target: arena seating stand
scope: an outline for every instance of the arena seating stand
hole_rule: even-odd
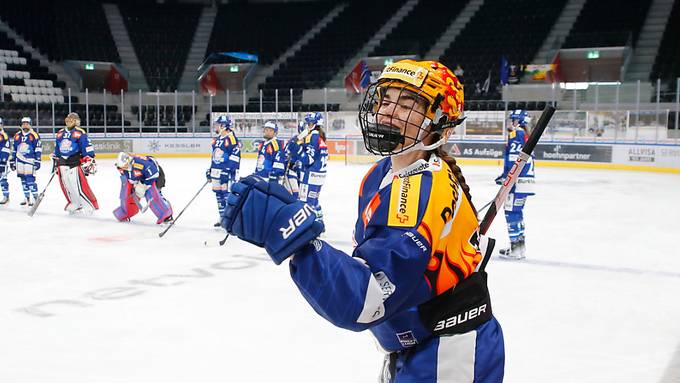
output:
[[[583,8],[563,45],[563,48],[580,48],[614,46],[625,46],[629,39],[634,46],[648,12],[651,0],[622,1],[616,0],[588,0]]]
[[[466,92],[466,99],[500,99],[500,93],[497,89],[500,82],[500,63],[503,56],[512,64],[530,64],[565,5],[566,0],[554,0],[548,8],[543,0],[486,0],[460,34],[439,59],[453,70],[459,63],[464,70],[464,81]],[[476,91],[476,84],[483,84],[488,76],[490,79],[489,91],[481,93]]]
[[[2,89],[4,100],[0,105],[0,114],[5,120],[6,126],[19,125],[21,116],[29,116],[35,118],[36,102],[40,108],[49,108],[51,117],[51,103],[59,104],[65,103],[65,83],[58,80],[56,75],[49,72],[48,68],[40,65],[39,61],[35,59],[4,32],[0,32],[0,69],[2,73]]]
[[[650,76],[650,80],[655,81],[659,77],[665,82],[671,83],[668,87],[674,94],[675,90],[675,79],[680,76],[680,44],[677,39],[680,35],[680,1],[675,1],[665,29],[663,36]],[[669,97],[668,101],[675,101],[674,97]]]
[[[447,28],[448,28],[468,2],[468,0],[451,0],[447,1],[433,0],[420,0],[412,10],[386,37],[374,50],[369,56],[410,55],[415,54],[422,58]]]
[[[18,1],[4,2],[0,15],[9,25],[51,61],[76,60],[101,61],[120,63],[120,59],[100,2],[91,0],[22,0]]]
[[[302,93],[299,89],[322,88],[344,66],[345,62],[358,52],[361,48],[396,11],[406,0],[377,0],[372,2],[356,1],[351,1],[346,8],[318,33],[293,56],[280,66],[260,87],[263,91],[263,108],[273,104],[275,89],[287,90],[291,88],[295,89],[294,96],[296,106],[301,103]],[[259,111],[259,96],[250,99],[248,110]],[[308,110],[318,106],[308,105]]]
[[[135,51],[151,91],[159,90],[163,92],[173,91],[177,88],[196,29],[203,6],[197,4],[171,3],[160,4],[149,1],[119,1],[119,8]]]
[[[258,55],[260,64],[269,65],[297,41],[332,9],[333,2],[327,1],[315,1],[311,2],[288,2],[259,4],[255,3],[246,3],[224,4],[219,6],[215,22],[206,54],[217,52],[245,52]]]

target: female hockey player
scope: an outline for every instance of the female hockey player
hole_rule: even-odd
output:
[[[115,164],[121,175],[120,207],[116,208],[112,214],[120,221],[128,221],[142,209],[143,213],[149,206],[157,219],[157,224],[172,222],[173,214],[171,205],[160,192],[165,185],[165,175],[162,169],[154,157],[134,155],[120,151]],[[146,207],[141,202],[143,197],[146,201]]]
[[[507,223],[510,242],[510,247],[499,251],[501,257],[507,259],[520,260],[525,258],[525,226],[523,218],[523,210],[527,197],[534,194],[533,188],[534,184],[534,163],[532,155],[520,174],[516,185],[511,189],[504,206],[505,215]],[[528,138],[527,128],[529,123],[529,116],[527,110],[513,110],[509,116],[510,122],[508,126],[508,139],[504,153],[504,166],[503,173],[495,179],[496,183],[501,185],[511,169]]]
[[[281,183],[285,169],[285,154],[283,151],[283,145],[282,141],[276,138],[278,131],[278,126],[275,121],[267,121],[263,127],[263,137],[265,141],[260,144],[258,152],[255,175]]]
[[[359,120],[367,150],[385,157],[370,168],[360,185],[358,215],[354,233],[355,249],[350,256],[317,238],[323,227],[308,204],[295,200],[279,185],[251,176],[233,186],[223,224],[228,232],[264,248],[277,265],[289,258],[291,276],[304,297],[319,314],[337,326],[355,331],[370,330],[386,354],[381,382],[502,382],[504,367],[504,346],[501,328],[492,314],[485,273],[480,263],[491,251],[490,241],[480,236],[476,214],[465,179],[455,161],[442,147],[456,125],[463,120],[463,87],[449,69],[436,62],[403,60],[386,67],[376,83],[370,85],[360,107]]]
[[[232,128],[233,122],[230,116],[221,115],[215,121],[215,128],[217,135],[212,141],[212,147],[211,166],[206,172],[206,177],[209,182],[212,182],[212,189],[216,196],[219,214],[222,218],[226,204],[226,199],[232,184],[237,180],[240,163],[240,144],[234,133]],[[213,225],[218,228],[220,224],[219,221]]]
[[[55,150],[53,156],[54,165],[58,176],[61,188],[67,201],[64,209],[71,214],[81,213],[87,215],[98,209],[98,202],[89,186],[86,176],[96,174],[96,168],[94,148],[90,143],[87,134],[80,126],[80,118],[78,114],[71,112],[65,118],[65,127],[56,134]]]
[[[11,152],[10,141],[9,137],[4,130],[4,121],[0,116],[0,188],[2,191],[2,198],[0,201],[0,205],[8,204],[9,200],[9,185],[7,180],[7,176],[9,168],[8,163]]]
[[[299,152],[298,135],[304,134],[305,128],[305,124],[303,120],[298,124],[297,131],[298,133],[289,139],[284,148],[285,158],[285,169],[284,185],[288,191],[292,194],[295,199],[299,199],[299,184],[301,164],[299,160]]]
[[[42,145],[39,135],[31,128],[31,117],[23,117],[21,120],[21,128],[14,136],[13,152],[10,161],[11,169],[17,172],[17,176],[20,178],[25,199],[20,205],[25,205],[32,206],[38,195],[35,172],[41,168]],[[31,200],[31,193],[34,198]]]
[[[315,209],[317,218],[322,221],[323,217],[321,206],[319,204],[319,195],[325,180],[326,174],[326,168],[328,157],[328,150],[325,140],[325,134],[323,130],[323,115],[319,112],[309,113],[304,117],[303,124],[303,129],[299,132],[296,140],[289,143],[289,151],[296,160],[295,163],[298,168],[299,180],[299,200],[306,203]]]

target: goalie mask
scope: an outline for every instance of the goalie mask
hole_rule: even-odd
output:
[[[446,66],[434,61],[424,61],[402,60],[386,67],[377,81],[369,86],[359,109],[359,121],[366,148],[369,152],[379,155],[393,155],[413,150],[431,150],[445,143],[453,128],[462,122],[464,98],[463,87],[456,77]]]
[[[68,129],[71,129],[75,127],[79,127],[81,123],[81,122],[80,118],[78,114],[74,112],[70,112],[65,118],[65,124]]]

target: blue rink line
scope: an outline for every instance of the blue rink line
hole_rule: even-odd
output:
[[[535,259],[511,260],[501,258],[497,256],[493,256],[490,261],[493,262],[501,262],[515,264],[519,265],[524,264],[539,266],[562,268],[593,271],[598,271],[641,276],[646,275],[656,277],[680,278],[680,272],[673,272],[657,270],[648,270],[632,268],[576,263],[557,261],[552,261]],[[321,238],[334,247],[343,247],[342,250],[351,251],[353,244],[349,241]]]

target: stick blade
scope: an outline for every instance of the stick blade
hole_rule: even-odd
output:
[[[29,213],[27,213],[29,217],[33,217],[39,206],[43,198],[43,197],[41,194],[37,200],[36,200],[34,204],[28,212]]]

